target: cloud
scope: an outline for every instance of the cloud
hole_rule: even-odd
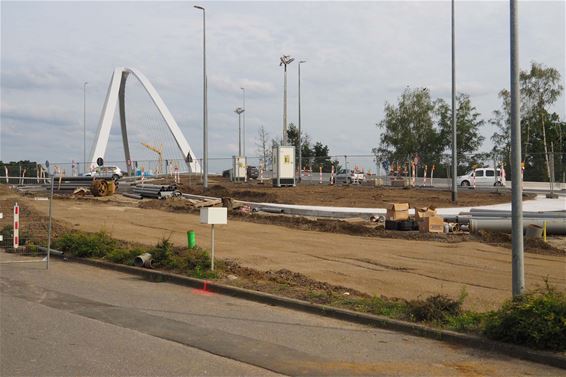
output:
[[[80,123],[76,113],[68,109],[62,108],[58,108],[52,105],[48,106],[35,104],[27,104],[20,106],[14,106],[10,104],[2,103],[0,110],[0,117],[4,123],[8,120],[19,123],[23,125],[29,123],[54,125],[63,127],[74,126]]]
[[[233,94],[236,93],[241,93],[241,89],[243,86],[246,90],[246,94],[270,95],[276,92],[273,83],[262,81],[247,79],[240,79],[240,80],[225,76],[219,75],[211,75],[208,80],[210,89],[225,93]]]
[[[69,74],[55,67],[51,66],[41,68],[35,67],[12,67],[8,63],[8,68],[1,71],[0,80],[3,89],[9,89],[25,90],[42,89],[52,90],[57,89],[66,89],[75,88],[77,80],[72,78]]]

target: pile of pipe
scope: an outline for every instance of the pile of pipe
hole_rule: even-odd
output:
[[[70,193],[74,192],[77,188],[82,187],[90,189],[91,186],[94,179],[101,180],[112,180],[111,176],[107,178],[87,176],[82,176],[74,177],[70,176],[68,177],[52,177],[54,180],[54,192],[66,192]],[[50,183],[43,185],[48,191],[50,188]]]
[[[144,184],[140,184],[133,187],[133,193],[138,195],[143,198],[162,199],[169,197],[177,196],[181,195],[176,186],[174,185],[166,185]]]
[[[511,211],[507,211],[487,209],[472,209],[468,212],[462,212],[458,215],[447,220],[454,221],[462,225],[468,225],[471,233],[477,233],[481,230],[510,233],[512,228],[511,224],[512,220],[512,216]],[[566,235],[566,210],[560,211],[528,212],[523,212],[523,222],[524,232],[530,225],[535,225],[541,227],[546,227],[546,233],[550,235]]]

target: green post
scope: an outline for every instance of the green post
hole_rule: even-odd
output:
[[[187,232],[188,248],[191,249],[193,249],[196,245],[196,236],[195,231],[191,230]]]

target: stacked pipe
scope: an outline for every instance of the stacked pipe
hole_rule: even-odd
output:
[[[175,185],[164,185],[146,184],[134,186],[133,188],[133,192],[138,195],[145,198],[161,199],[172,196],[178,196],[179,194]]]
[[[54,179],[54,191],[68,191],[72,192],[78,188],[83,187],[90,188],[93,181],[96,177],[86,176],[81,176],[79,177],[51,177],[51,179]],[[43,185],[46,189],[50,189],[50,183]],[[105,177],[100,179],[106,179]],[[108,180],[112,180],[109,177]]]
[[[511,211],[504,211],[484,209],[472,209],[468,212],[462,212],[456,217],[457,223],[469,225],[470,232],[476,233],[481,230],[485,230],[509,233],[511,232]],[[536,225],[542,227],[546,225],[547,234],[562,235],[566,235],[566,211],[548,211],[544,212],[523,212],[523,226],[525,231],[531,225]]]

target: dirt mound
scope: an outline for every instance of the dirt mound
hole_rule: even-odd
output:
[[[250,214],[235,213],[230,214],[230,218],[257,223],[264,224],[278,225],[296,229],[329,233],[338,233],[358,236],[418,240],[432,240],[451,243],[463,242],[470,238],[465,234],[424,233],[416,231],[408,231],[404,232],[394,231],[389,231],[377,226],[373,223],[354,223],[346,221],[331,219],[313,219],[297,216]]]
[[[566,250],[558,248],[548,243],[545,243],[543,239],[528,238],[524,238],[524,251],[530,253],[546,255],[566,256]],[[511,234],[481,230],[477,236],[481,241],[489,244],[511,248],[512,246],[512,238]]]
[[[263,271],[241,266],[234,260],[227,259],[223,261],[224,274],[232,274],[240,278],[239,285],[248,288],[256,289],[259,287],[265,288],[270,286],[277,291],[277,287],[265,283],[273,283],[294,289],[294,297],[304,299],[308,299],[307,292],[315,290],[327,292],[331,294],[336,294],[343,295],[346,291],[348,295],[353,295],[361,297],[372,297],[365,293],[339,285],[335,285],[315,280],[310,278],[303,274],[291,271],[286,269]]]

